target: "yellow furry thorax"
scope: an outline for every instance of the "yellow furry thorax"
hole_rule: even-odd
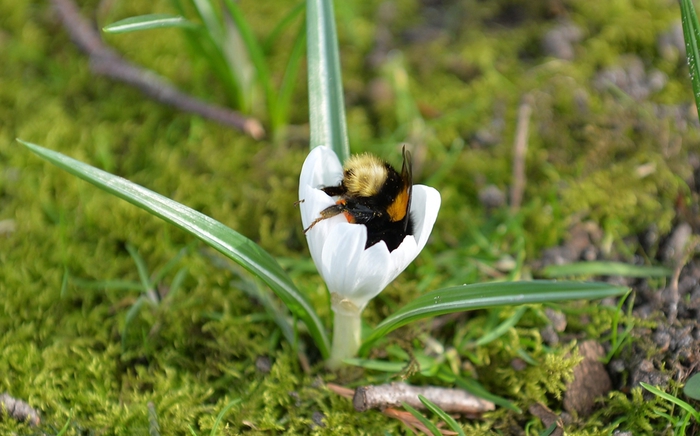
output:
[[[344,166],[345,176],[343,182],[347,191],[353,195],[364,197],[369,197],[378,193],[385,182],[388,176],[385,162],[377,157],[368,153],[350,156]]]

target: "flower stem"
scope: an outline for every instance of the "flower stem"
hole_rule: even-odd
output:
[[[355,357],[360,345],[361,335],[361,311],[343,310],[339,310],[340,308],[333,307],[334,313],[334,321],[333,336],[331,354],[326,364],[329,369],[335,370],[341,367],[344,359]]]

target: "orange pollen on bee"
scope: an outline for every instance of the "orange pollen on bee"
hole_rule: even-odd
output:
[[[355,219],[353,215],[346,211],[347,212],[343,212],[344,215],[346,219],[349,223],[355,223]]]
[[[391,205],[387,208],[387,212],[392,222],[402,221],[406,215],[408,205],[409,197],[409,191],[407,186],[398,194],[396,198]]]

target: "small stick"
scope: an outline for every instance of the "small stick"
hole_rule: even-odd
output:
[[[9,417],[22,422],[27,422],[33,426],[38,426],[40,423],[39,413],[27,403],[21,400],[16,399],[12,397],[7,393],[3,393],[0,397],[0,413],[4,410],[8,413]]]
[[[96,74],[105,76],[126,83],[139,89],[148,96],[162,103],[170,105],[184,111],[194,113],[224,125],[230,126],[242,131],[255,139],[261,139],[265,134],[264,129],[258,120],[246,117],[237,112],[219,106],[207,104],[201,100],[192,97],[167,84],[156,74],[138,67],[121,58],[118,54],[105,45],[98,33],[87,21],[82,18],[76,5],[70,0],[51,0],[66,30],[76,45],[89,56],[91,68]]]
[[[528,135],[530,115],[532,111],[531,104],[532,99],[529,95],[525,95],[519,107],[515,141],[513,151],[513,164],[512,183],[510,193],[510,208],[512,212],[517,212],[521,204],[526,181],[525,170],[525,160],[528,144]]]
[[[393,383],[384,385],[360,387],[356,390],[353,400],[353,404],[356,410],[362,412],[372,408],[383,409],[390,407],[401,407],[401,403],[404,402],[417,409],[425,409],[423,403],[419,401],[418,395],[422,395],[434,403],[447,413],[457,413],[475,415],[488,411],[494,410],[495,404],[477,397],[463,390],[428,386],[424,387],[413,386],[402,383]]]

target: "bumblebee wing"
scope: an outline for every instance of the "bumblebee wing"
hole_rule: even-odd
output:
[[[402,150],[403,158],[403,162],[401,172],[401,176],[403,188],[407,191],[408,195],[408,199],[406,208],[406,212],[404,220],[404,232],[408,227],[410,219],[410,214],[412,195],[412,157],[410,151],[407,150],[405,144]]]

